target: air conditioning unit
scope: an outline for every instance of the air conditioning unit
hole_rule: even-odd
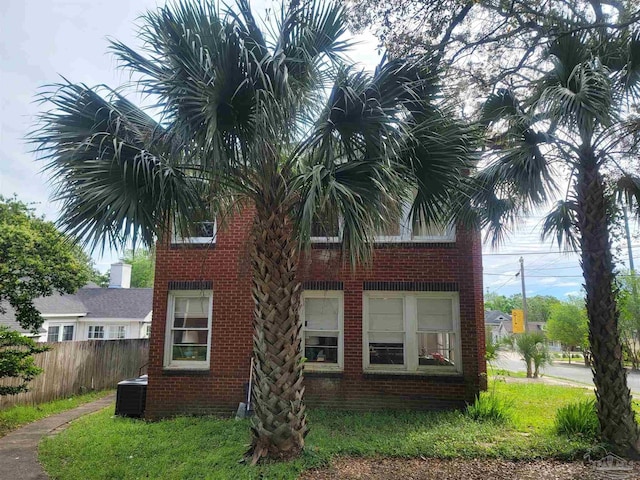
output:
[[[118,383],[117,388],[117,392],[115,414],[120,416],[133,417],[141,417],[144,415],[146,400],[146,394],[148,382],[147,374],[137,378],[124,380]]]

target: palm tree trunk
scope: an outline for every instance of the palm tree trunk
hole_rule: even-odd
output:
[[[255,305],[253,349],[255,357],[253,399],[255,415],[252,428],[253,436],[250,454],[254,464],[263,457],[286,459],[297,456],[303,448],[307,427],[303,394],[303,371],[301,347],[301,323],[299,318],[300,282],[295,278],[298,259],[297,245],[292,236],[288,218],[281,206],[267,201],[267,205],[257,206],[251,254],[253,285],[252,292]]]
[[[609,239],[607,209],[603,180],[599,172],[599,167],[592,150],[587,150],[582,156],[577,181],[577,215],[581,246],[581,264],[585,282],[587,311],[589,319],[589,337],[592,355],[592,368],[597,399],[597,410],[601,432],[601,438],[622,453],[636,455],[640,450],[639,433],[632,408],[630,391],[627,384],[618,329],[619,312],[616,304],[613,268]]]

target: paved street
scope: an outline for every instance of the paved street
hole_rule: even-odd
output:
[[[570,364],[562,362],[555,362],[553,365],[542,368],[542,373],[546,375],[563,378],[586,384],[593,385],[591,369],[584,366],[584,363]],[[500,356],[495,365],[498,368],[514,371],[526,371],[525,365],[518,354],[511,352],[501,352]],[[634,395],[635,398],[640,397],[640,372],[633,372],[629,371],[627,378],[628,385]]]

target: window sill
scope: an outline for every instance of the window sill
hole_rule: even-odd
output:
[[[210,367],[203,368],[187,367],[164,367],[162,371],[162,376],[189,376],[210,375]]]
[[[343,370],[336,369],[330,370],[332,369],[313,369],[309,370],[305,369],[304,376],[311,378],[343,378]]]
[[[202,243],[198,242],[199,243],[193,242],[170,242],[170,249],[214,249],[216,246],[216,242],[206,242]]]
[[[453,249],[457,245],[456,240],[446,241],[439,240],[437,241],[432,241],[418,240],[412,241],[400,240],[398,241],[374,241],[373,248],[378,249],[407,248],[424,249]],[[311,242],[311,249],[324,250],[338,249],[341,248],[341,242]]]
[[[429,378],[435,379],[449,383],[464,383],[464,378],[462,372],[444,371],[440,372],[434,371],[417,371],[411,372],[400,370],[365,370],[363,373],[365,378],[376,379],[382,378],[395,379],[395,378],[402,379]]]

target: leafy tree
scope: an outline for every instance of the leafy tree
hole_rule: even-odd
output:
[[[559,191],[567,192],[544,222],[544,233],[555,236],[559,243],[581,252],[598,409],[602,439],[626,454],[639,455],[640,433],[633,413],[622,360],[609,233],[610,197],[604,174],[625,191],[625,200],[640,199],[640,181],[622,170],[625,159],[636,158],[640,120],[635,115],[640,86],[640,12],[635,1],[608,2],[585,0],[516,1],[508,2],[444,0],[432,2],[386,0],[382,2],[367,0],[357,3],[361,24],[378,23],[385,42],[398,44],[398,52],[421,50],[436,52],[440,61],[457,74],[451,79],[471,79],[461,90],[491,93],[483,107],[482,122],[486,126],[487,166],[477,178],[477,192],[471,203],[481,208],[482,223],[490,228],[495,243],[504,237],[520,216],[548,202],[560,169],[569,180]]]
[[[0,396],[7,395],[14,395],[28,390],[28,383],[36,376],[43,370],[35,365],[34,355],[49,350],[48,346],[40,346],[32,338],[25,336],[18,332],[13,331],[4,325],[0,325],[0,380],[5,379],[10,379],[10,385],[0,385]]]
[[[418,52],[435,52],[449,70],[448,79],[460,86],[460,92],[470,101],[493,91],[497,87],[528,88],[531,78],[540,78],[544,72],[545,51],[551,42],[568,32],[583,32],[588,35],[597,34],[605,30],[613,33],[628,31],[630,26],[636,26],[640,20],[640,11],[632,0],[611,1],[583,0],[514,0],[507,2],[497,2],[493,0],[350,0],[353,25],[358,28],[372,28],[391,55],[401,56]]]
[[[98,270],[94,268],[90,276],[90,281],[102,288],[108,287],[110,280],[110,273],[109,271],[102,273]]]
[[[640,49],[640,43],[628,35],[610,36],[604,33],[607,39],[588,37],[582,32],[558,38],[548,49],[549,72],[537,85],[530,98],[520,101],[512,90],[502,90],[490,97],[484,109],[483,120],[488,125],[493,161],[478,177],[479,192],[476,198],[486,214],[497,238],[504,233],[505,220],[527,211],[530,205],[543,204],[554,185],[551,165],[563,162],[568,174],[568,196],[559,201],[543,223],[543,236],[555,236],[559,244],[581,251],[593,362],[594,380],[598,393],[598,408],[603,439],[631,454],[630,446],[638,446],[638,430],[631,407],[631,399],[622,362],[618,332],[618,311],[614,291],[614,272],[609,240],[610,201],[602,169],[606,161],[617,169],[620,164],[617,160],[628,126],[619,114],[626,99],[633,91],[637,66],[633,59]]]
[[[74,244],[70,238],[60,233],[53,224],[35,215],[32,209],[15,198],[5,198],[0,195],[0,312],[4,313],[8,304],[15,310],[16,320],[22,327],[35,333],[42,324],[43,320],[32,302],[34,298],[51,295],[56,292],[63,293],[73,293],[78,288],[86,284],[90,273],[90,268],[82,251]]]
[[[558,341],[569,350],[569,362],[571,362],[571,352],[574,347],[583,347],[584,351],[588,349],[588,320],[584,304],[584,300],[575,298],[569,301],[554,304],[551,308],[551,314],[549,320],[546,325],[546,332],[549,339]]]
[[[153,249],[141,248],[143,249],[128,250],[125,254],[122,260],[126,263],[131,264],[131,288],[153,288],[155,268],[155,258]]]
[[[561,301],[556,298],[557,297],[537,295],[532,297],[527,297],[528,320],[534,322],[545,322],[548,320],[551,306]],[[485,305],[485,309],[490,310],[498,310],[510,314],[513,309],[522,309],[522,298],[521,294],[514,294],[509,297],[492,292],[487,292],[484,297]]]
[[[490,310],[495,310],[510,314],[513,309],[522,308],[521,296],[517,296],[513,295],[509,297],[492,292],[487,292],[484,296],[485,309]]]
[[[69,83],[58,85],[46,98],[53,108],[42,116],[42,126],[31,136],[49,161],[48,168],[58,185],[58,196],[63,202],[61,223],[96,246],[138,240],[151,247],[158,236],[166,239],[172,226],[180,236],[187,234],[193,218],[226,218],[244,207],[255,215],[249,249],[254,303],[254,417],[251,455],[254,462],[265,456],[287,459],[300,453],[308,427],[305,413],[299,310],[299,251],[309,246],[312,222],[321,218],[342,219],[342,252],[353,265],[370,256],[375,231],[385,228],[403,204],[411,203],[415,222],[441,222],[472,165],[473,137],[456,121],[446,96],[438,89],[433,62],[429,57],[384,61],[373,74],[357,70],[343,59],[349,43],[342,39],[347,27],[342,6],[321,1],[292,2],[283,6],[274,25],[263,34],[246,0],[238,0],[235,10],[219,11],[216,2],[179,2],[145,14],[140,34],[144,42],[141,53],[115,41],[111,47],[122,64],[132,72],[143,92],[158,98],[157,121],[113,90]]]
[[[561,302],[558,298],[551,296],[535,295],[537,296],[527,297],[528,321],[535,322],[546,322],[549,320],[553,306],[558,304]]]
[[[640,279],[634,273],[628,273],[620,276],[619,275],[618,280],[620,287],[619,293],[620,317],[619,329],[623,345],[634,370],[640,370]]]

